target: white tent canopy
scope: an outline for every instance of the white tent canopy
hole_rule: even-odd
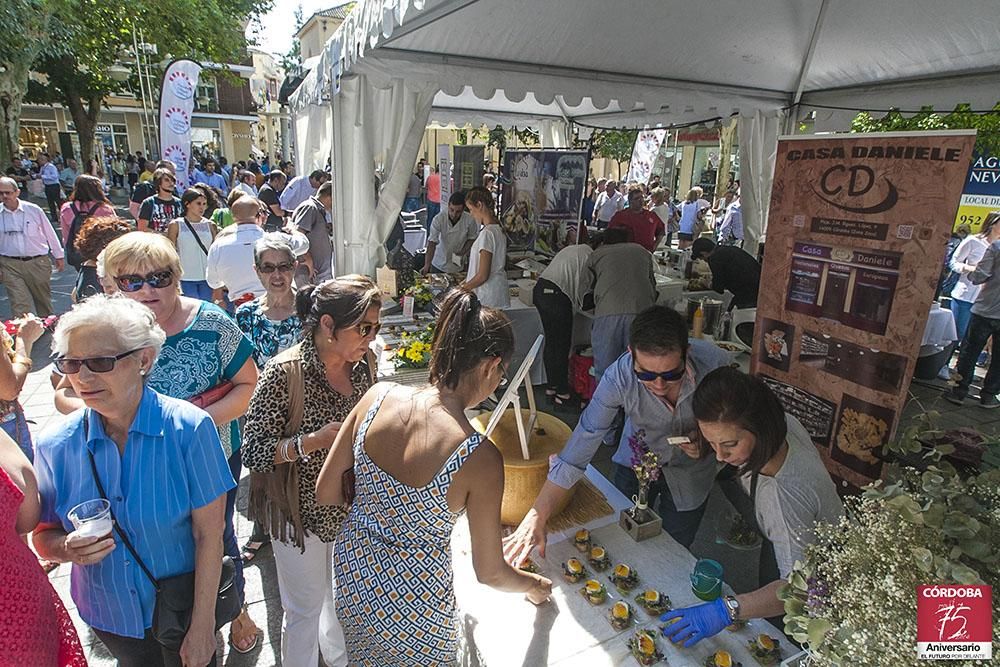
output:
[[[817,129],[845,129],[856,109],[917,109],[928,104],[944,111],[963,101],[978,109],[990,108],[1000,96],[1000,18],[995,0],[967,0],[951,4],[933,0],[708,0],[697,3],[662,0],[636,0],[615,4],[600,0],[361,0],[327,44],[317,64],[292,101],[297,114],[332,123],[333,130],[298,122],[299,143],[316,156],[332,142],[338,245],[344,244],[338,271],[371,272],[382,240],[395,221],[423,130],[428,123],[544,125],[576,123],[580,127],[664,126],[740,114],[745,223],[751,235],[759,234],[765,220],[776,136],[788,126],[784,110],[793,108],[791,121],[815,110]],[[386,172],[385,186],[376,209],[372,170],[377,159]],[[332,110],[332,119],[320,117],[313,107]]]

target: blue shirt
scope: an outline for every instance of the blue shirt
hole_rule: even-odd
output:
[[[198,182],[202,182],[222,192],[224,197],[228,195],[228,190],[229,190],[225,177],[218,173],[209,174],[205,172],[199,172],[201,177]]]
[[[581,478],[597,451],[604,436],[612,427],[619,408],[624,409],[626,419],[620,445],[611,460],[621,465],[631,467],[632,454],[628,439],[637,430],[644,430],[647,448],[658,455],[664,478],[678,511],[695,510],[709,496],[716,472],[715,456],[707,456],[694,460],[676,447],[667,443],[667,437],[686,436],[697,430],[692,407],[692,396],[698,384],[710,371],[729,364],[729,355],[707,341],[691,340],[687,354],[687,368],[676,405],[672,408],[646,388],[635,375],[632,355],[628,351],[605,371],[591,400],[581,415],[578,424],[567,443],[551,465],[548,479],[563,488],[569,488]]]
[[[69,533],[74,529],[67,517],[69,510],[80,503],[100,497],[87,454],[92,452],[115,518],[154,577],[158,579],[193,571],[195,564],[195,547],[191,517],[192,511],[209,504],[236,486],[212,420],[204,411],[184,401],[162,396],[147,387],[144,391],[122,455],[106,435],[99,415],[90,410],[79,410],[43,432],[37,444],[35,464],[42,503],[42,523],[58,524]],[[93,628],[123,636],[141,638],[152,623],[156,590],[116,535],[116,548],[97,564],[71,566],[71,593],[82,619]]]
[[[236,323],[244,334],[249,338],[254,348],[253,357],[258,367],[262,369],[272,357],[296,344],[299,340],[302,331],[301,322],[296,314],[280,321],[271,320],[264,314],[261,298],[257,298],[238,307],[235,314]]]
[[[59,184],[59,170],[53,163],[47,162],[40,170],[39,175],[44,185],[52,185]]]

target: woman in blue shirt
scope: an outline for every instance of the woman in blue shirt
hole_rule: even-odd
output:
[[[61,320],[53,338],[58,368],[85,406],[42,434],[38,443],[36,463],[43,517],[33,536],[37,552],[50,560],[73,563],[71,592],[81,618],[96,632],[120,665],[148,667],[168,664],[215,665],[215,604],[223,551],[220,539],[225,519],[226,493],[236,486],[210,416],[187,402],[160,395],[146,383],[166,338],[149,309],[131,300],[97,295],[79,304]],[[179,652],[162,647],[151,634],[156,589],[115,535],[84,537],[74,534],[68,511],[79,503],[101,498],[95,470],[119,528],[126,533],[153,578],[161,579],[194,571],[196,584],[191,623]]]

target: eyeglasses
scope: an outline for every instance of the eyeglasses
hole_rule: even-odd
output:
[[[355,326],[362,337],[367,337],[370,335],[377,335],[381,328],[382,324],[379,322],[377,323],[361,323]]]
[[[294,268],[294,264],[290,263],[282,263],[277,265],[269,264],[263,264],[257,265],[257,269],[264,274],[270,274],[276,271],[284,273],[291,272]]]
[[[640,381],[647,382],[653,382],[657,379],[661,379],[666,382],[674,382],[678,381],[684,377],[686,370],[686,360],[682,360],[681,364],[678,368],[668,371],[656,373],[656,372],[641,370],[634,367],[633,369],[636,376]]]
[[[498,384],[498,388],[507,386],[510,380],[507,375],[507,369],[503,369],[501,372],[501,378]]]
[[[140,290],[145,283],[156,289],[168,287],[172,284],[173,275],[171,269],[153,272],[145,276],[137,274],[129,274],[115,277],[115,281],[120,290],[127,292],[135,292]]]
[[[107,373],[114,369],[116,362],[140,350],[140,348],[122,353],[116,356],[108,356],[83,359],[75,359],[62,357],[54,359],[54,365],[60,373],[67,375],[72,375],[77,374],[81,370],[82,366],[86,366],[90,371],[97,373]]]

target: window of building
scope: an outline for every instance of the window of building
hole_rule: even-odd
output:
[[[217,83],[214,76],[203,73],[199,80],[195,102],[195,111],[206,113],[217,113],[219,108],[218,103],[218,96]]]

